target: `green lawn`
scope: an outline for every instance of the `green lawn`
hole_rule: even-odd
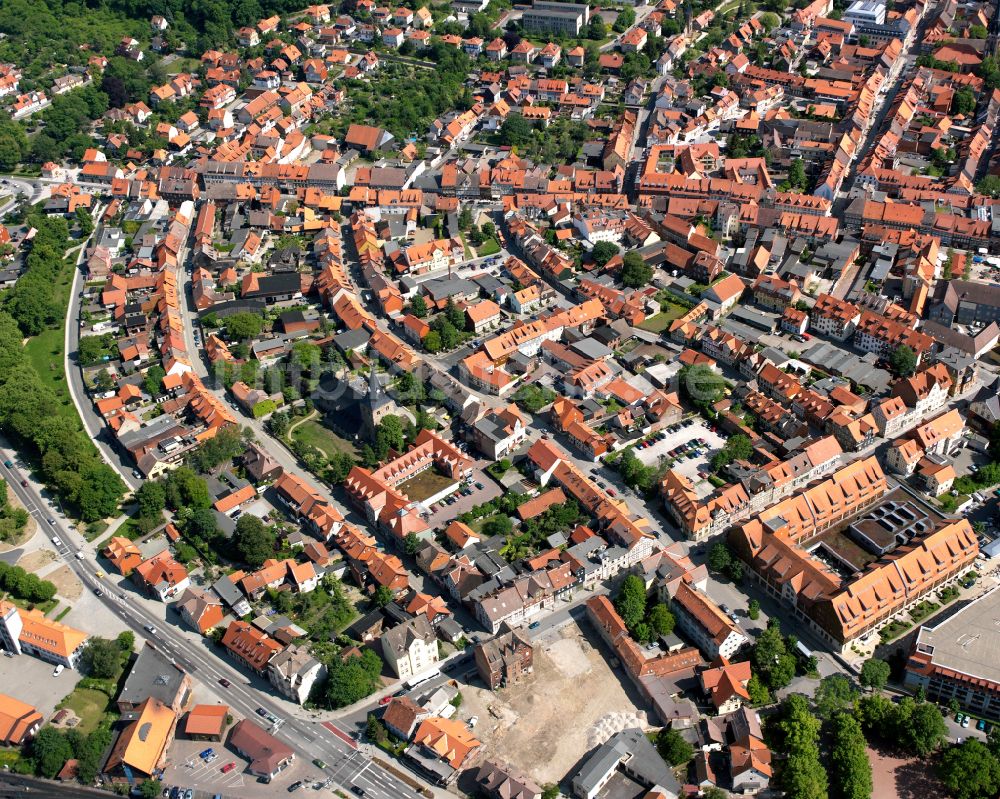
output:
[[[292,430],[291,436],[294,440],[303,442],[321,451],[329,459],[334,453],[343,452],[353,455],[357,455],[354,446],[318,421],[310,419],[301,423]]]
[[[8,596],[7,599],[19,607],[26,609],[36,609],[47,615],[59,604],[59,600],[54,598],[44,602],[38,603],[31,602],[12,596]]]
[[[667,302],[668,309],[644,320],[638,327],[649,332],[660,333],[667,329],[672,321],[679,318],[685,314],[689,309],[679,304]]]
[[[185,72],[196,72],[200,66],[200,61],[195,58],[181,57],[167,65],[167,75],[176,75]]]
[[[58,705],[58,709],[69,708],[80,718],[80,723],[74,728],[85,734],[92,732],[97,728],[109,704],[109,696],[101,691],[89,688],[78,687]]]
[[[477,256],[482,257],[493,255],[499,252],[500,248],[499,244],[495,238],[490,238],[476,249]]]
[[[25,345],[25,351],[31,364],[42,380],[50,386],[60,401],[64,414],[75,421],[80,431],[83,432],[83,426],[72,402],[66,382],[64,356],[65,318],[57,329],[46,330],[29,340]],[[75,260],[72,256],[67,259],[53,288],[53,298],[61,309],[68,306],[75,266]]]
[[[434,469],[430,468],[399,485],[398,490],[410,499],[418,502],[434,495],[456,483],[455,479],[437,473]]]

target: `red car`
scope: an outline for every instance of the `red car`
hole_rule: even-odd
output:
[[[224,765],[221,769],[221,773],[228,773],[236,767],[236,762],[231,762]]]
[[[379,700],[379,701],[378,705],[383,706],[387,704],[391,701],[392,697],[393,696],[385,696]]]

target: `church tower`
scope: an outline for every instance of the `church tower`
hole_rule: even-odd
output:
[[[368,438],[373,438],[378,425],[384,417],[392,413],[395,408],[395,403],[388,395],[376,369],[373,364],[370,371],[368,383],[368,391],[361,404],[361,409],[365,428],[364,433]]]

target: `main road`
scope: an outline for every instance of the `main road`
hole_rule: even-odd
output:
[[[327,774],[344,787],[359,786],[369,796],[379,799],[418,799],[419,794],[390,773],[367,760],[345,736],[339,736],[323,723],[306,721],[286,714],[285,710],[272,701],[268,693],[254,689],[243,671],[211,651],[210,639],[203,639],[196,646],[178,630],[148,610],[144,600],[114,584],[102,571],[81,540],[77,532],[58,514],[51,510],[40,485],[34,481],[22,465],[11,468],[0,466],[0,474],[46,535],[59,540],[56,547],[60,556],[88,590],[101,590],[101,600],[140,638],[146,639],[203,683],[219,683],[224,679],[231,683],[224,691],[225,698],[233,708],[246,717],[259,720],[257,709],[262,708],[277,718],[285,718],[277,734],[288,741],[299,754],[309,760],[322,759],[327,765]],[[6,440],[0,439],[4,459],[18,457]]]

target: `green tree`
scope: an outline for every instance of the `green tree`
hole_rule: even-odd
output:
[[[764,12],[758,18],[761,23],[767,32],[769,33],[780,25],[780,19],[777,14],[770,12]]]
[[[953,97],[951,111],[952,113],[967,116],[974,112],[977,104],[976,97],[972,90],[967,87],[962,87],[956,91]]]
[[[410,312],[416,317],[421,319],[426,317],[428,312],[427,304],[423,297],[417,294],[410,302]]]
[[[874,693],[862,696],[855,704],[854,714],[865,730],[885,738],[890,737],[889,728],[892,723],[896,706],[886,697],[881,694]]]
[[[513,529],[512,522],[508,516],[504,514],[497,514],[486,520],[482,526],[482,531],[484,535],[488,537],[503,536],[509,536]]]
[[[273,414],[270,418],[267,423],[268,428],[272,435],[278,438],[284,438],[290,425],[290,419],[286,412],[280,411]]]
[[[553,783],[548,783],[542,786],[542,790],[541,799],[558,799],[560,792],[558,785]]]
[[[122,652],[130,654],[133,652],[135,645],[135,636],[133,632],[129,631],[124,631],[119,634],[115,640],[116,645]]]
[[[146,779],[141,783],[139,791],[140,795],[144,799],[157,799],[160,795],[162,788],[162,783],[156,779]]]
[[[981,194],[993,197],[1000,196],[1000,176],[992,175],[987,175],[976,184],[976,191]]]
[[[414,533],[409,533],[404,539],[404,552],[408,555],[413,556],[418,552],[422,545],[422,540]]]
[[[403,429],[402,420],[398,416],[391,414],[387,414],[378,424],[376,430],[376,443],[378,448],[387,450],[391,449],[397,452],[402,452],[405,448],[405,439]]]
[[[329,458],[327,473],[327,477],[332,484],[342,484],[356,464],[354,459],[349,453],[341,452],[336,452]]]
[[[164,485],[157,481],[146,480],[135,493],[139,516],[148,519],[158,519],[166,506],[166,491]]]
[[[682,394],[697,407],[705,409],[709,408],[724,397],[727,389],[726,381],[706,364],[696,364],[683,367],[678,374],[678,379]]]
[[[859,722],[850,714],[840,713],[834,722],[833,742],[830,755],[831,765],[831,782],[837,789],[842,799],[870,799],[873,790],[871,765],[867,753],[867,744]]]
[[[603,40],[607,35],[607,26],[600,14],[592,14],[587,31],[587,37],[592,40],[599,41]]]
[[[752,598],[749,600],[748,607],[748,618],[755,621],[759,618],[760,612],[760,604],[758,600]]]
[[[917,703],[907,723],[903,740],[908,749],[921,757],[925,757],[939,747],[947,739],[947,729],[941,713],[935,704],[927,702]]]
[[[976,738],[968,737],[959,745],[950,747],[943,753],[938,766],[938,773],[949,793],[955,799],[979,799],[983,797],[995,797],[1000,789],[1000,762],[991,750]]]
[[[646,606],[646,586],[642,579],[636,575],[630,574],[624,578],[615,602],[615,607],[625,624],[631,630],[644,619]]]
[[[813,695],[817,715],[823,719],[831,719],[836,715],[850,708],[857,697],[857,693],[848,676],[838,673],[822,678]]]
[[[382,684],[379,678],[382,666],[381,658],[372,650],[366,648],[360,656],[349,657],[345,662],[335,658],[330,664],[325,694],[328,703],[335,710],[352,704],[370,695]]]
[[[753,706],[757,707],[770,704],[772,700],[770,692],[767,687],[756,674],[752,674],[747,686],[747,690],[750,698],[750,702]]]
[[[94,376],[94,386],[97,391],[102,392],[111,391],[115,386],[114,380],[107,369],[102,369]]]
[[[91,335],[93,336],[84,336],[79,339],[77,357],[81,365],[88,366],[101,363],[109,353],[108,340],[106,336]]]
[[[591,255],[598,267],[602,267],[612,258],[620,252],[619,246],[609,241],[601,241],[594,245]]]
[[[438,331],[432,329],[432,330],[427,333],[423,340],[423,346],[427,352],[433,354],[441,351],[442,347],[443,347],[441,335]]]
[[[694,755],[693,748],[678,731],[671,727],[664,727],[657,735],[656,743],[659,754],[670,766],[678,766],[689,761]]]
[[[826,773],[821,763],[818,746],[820,722],[811,714],[806,698],[799,694],[792,694],[785,700],[784,717],[779,726],[785,738],[784,748],[787,753],[787,759],[781,775],[781,784],[788,799],[826,799],[828,782]]]
[[[94,222],[89,210],[83,207],[78,207],[74,215],[78,228],[84,237],[88,237],[94,230]]]
[[[653,631],[658,636],[670,635],[673,631],[675,626],[675,618],[671,612],[667,609],[666,605],[660,603],[653,606],[649,613],[649,624]]]
[[[190,467],[182,466],[170,472],[165,484],[167,506],[176,512],[183,508],[200,509],[206,509],[211,507],[212,503],[205,480],[194,472]]]
[[[242,312],[226,317],[223,321],[223,327],[229,338],[239,341],[245,341],[257,337],[263,328],[263,319],[258,313]]]
[[[635,11],[630,7],[626,6],[617,15],[613,28],[614,32],[622,33],[635,24]]]
[[[458,223],[460,230],[467,231],[473,226],[473,216],[471,210],[468,206],[463,206],[459,214]]]
[[[881,691],[886,685],[890,676],[891,670],[889,665],[886,661],[873,657],[865,661],[862,666],[859,677],[859,682],[862,686],[874,691]]]
[[[770,690],[774,691],[789,685],[795,674],[795,656],[788,652],[785,640],[777,623],[768,625],[758,638],[753,647],[750,660],[753,670]]]
[[[724,573],[729,567],[732,560],[732,555],[727,543],[720,542],[713,545],[709,552],[707,560],[707,565],[710,570],[717,573]]]
[[[499,131],[500,139],[503,144],[515,147],[520,147],[526,144],[531,140],[532,130],[530,123],[520,114],[510,113],[502,124]]]
[[[81,656],[81,660],[90,676],[102,679],[112,678],[118,675],[121,668],[122,652],[115,641],[93,637],[88,642]]]
[[[30,748],[36,768],[36,773],[45,778],[52,779],[61,769],[67,760],[73,757],[73,750],[66,736],[55,728],[46,726],[41,729],[32,741]]]
[[[0,169],[7,171],[11,171],[19,164],[22,159],[22,150],[14,136],[5,132],[0,134]]]
[[[238,520],[233,537],[233,544],[235,551],[240,559],[252,568],[258,568],[268,559],[273,557],[276,538],[273,530],[269,528],[257,517],[251,514],[243,514]]]
[[[155,398],[161,395],[163,391],[163,381],[166,376],[166,372],[159,363],[148,368],[144,375],[144,386],[146,393]]]
[[[647,285],[651,281],[653,274],[653,268],[646,264],[636,252],[628,252],[623,258],[623,264],[621,272],[621,280],[623,285],[627,287],[637,288]]]
[[[380,608],[384,607],[392,602],[394,598],[393,592],[387,587],[383,585],[379,585],[373,596],[373,600],[376,606]]]
[[[914,373],[917,363],[917,358],[913,349],[904,344],[897,347],[890,357],[890,365],[893,371],[897,376],[904,377],[910,376]]]
[[[804,191],[808,184],[803,161],[801,158],[797,158],[792,161],[789,169],[788,180],[792,187]]]

